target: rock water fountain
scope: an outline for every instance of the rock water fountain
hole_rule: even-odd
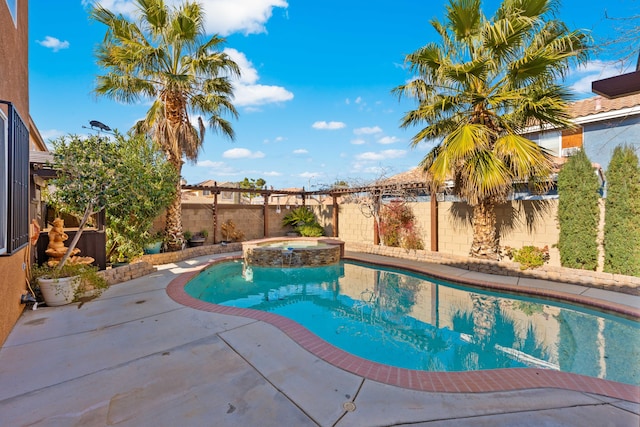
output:
[[[344,255],[344,242],[324,237],[318,238],[285,238],[279,237],[243,242],[243,257],[246,264],[250,266],[273,267],[283,268],[287,267],[322,266],[337,263]]]

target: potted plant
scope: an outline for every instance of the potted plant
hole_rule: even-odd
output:
[[[60,270],[44,264],[41,266],[34,265],[31,270],[31,280],[39,290],[47,306],[60,306],[79,300],[83,297],[92,296],[98,296],[108,285],[105,279],[98,274],[98,267],[86,264],[65,264]]]
[[[188,231],[184,233],[185,239],[189,242],[189,246],[194,247],[198,246],[202,246],[205,242],[208,235],[208,230],[204,229],[194,234],[193,234]]]
[[[98,292],[106,286],[106,281],[97,274],[97,267],[86,265],[94,259],[73,256],[78,252],[76,245],[91,217],[104,209],[108,202],[109,196],[118,180],[114,175],[119,160],[117,154],[118,144],[98,136],[90,136],[86,138],[72,135],[54,140],[54,157],[53,166],[58,176],[49,182],[53,189],[45,194],[47,201],[55,206],[60,211],[79,218],[78,230],[66,250],[62,242],[68,238],[58,222],[50,233],[51,254],[55,253],[55,260],[32,269],[31,279],[39,285],[48,305],[58,305],[70,302],[87,289],[92,288]],[[48,279],[53,285],[52,293],[45,289]]]
[[[144,254],[157,254],[161,252],[163,241],[163,233],[160,231],[150,236],[147,242],[144,246],[143,251],[144,249]]]
[[[244,239],[244,233],[237,229],[235,223],[230,219],[226,220],[221,226],[221,232],[223,240],[223,243],[227,243]]]

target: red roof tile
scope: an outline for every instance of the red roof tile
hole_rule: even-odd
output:
[[[640,93],[632,95],[624,96],[613,99],[608,99],[601,96],[597,96],[575,102],[569,105],[570,117],[575,118],[584,117],[589,115],[618,110],[631,107],[640,106]]]

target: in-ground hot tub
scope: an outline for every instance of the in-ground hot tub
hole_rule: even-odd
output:
[[[320,266],[337,263],[342,257],[344,253],[344,242],[324,237],[315,238],[307,237],[292,238],[278,237],[243,242],[243,257],[246,264],[250,266],[273,267],[281,267]]]

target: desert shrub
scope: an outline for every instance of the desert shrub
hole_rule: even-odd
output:
[[[392,247],[402,247],[406,249],[424,249],[424,246],[415,223],[415,217],[410,207],[403,200],[394,200],[382,207],[380,215],[380,225],[379,229],[383,244]]]
[[[506,256],[507,256],[514,261],[520,263],[520,269],[523,270],[540,267],[549,260],[549,249],[546,245],[544,248],[540,248],[533,246],[523,246],[521,249],[505,248]]]
[[[224,241],[234,242],[235,241],[241,241],[244,237],[244,233],[236,228],[236,224],[230,219],[226,220],[221,226],[221,233]]]

